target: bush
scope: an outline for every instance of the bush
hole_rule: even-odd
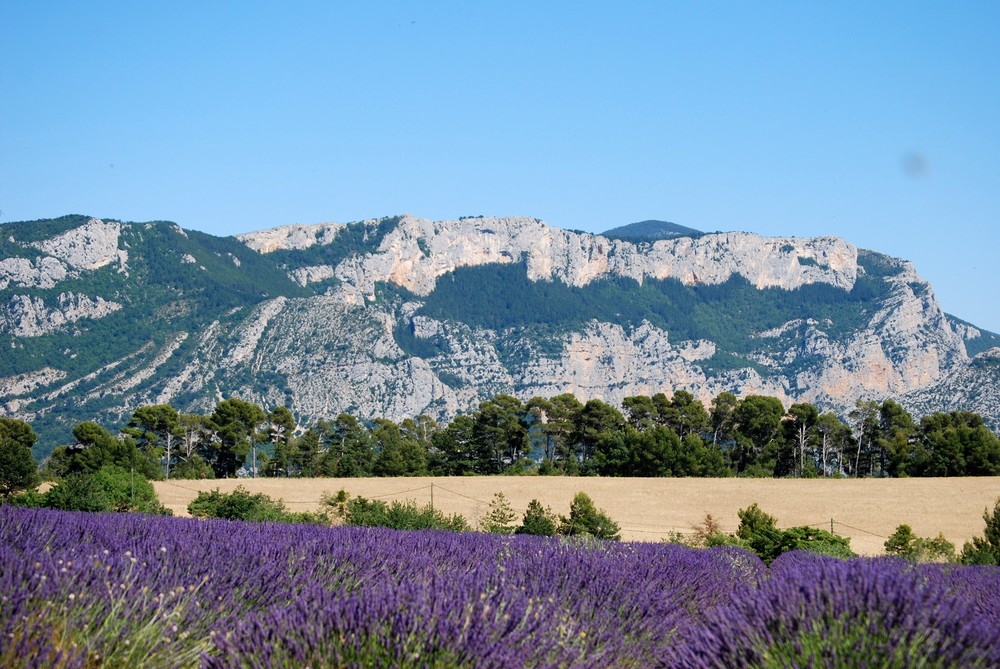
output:
[[[963,564],[986,565],[1000,565],[1000,499],[998,499],[991,514],[988,509],[984,511],[984,520],[986,524],[984,536],[974,538],[965,544],[959,559]]]
[[[909,525],[900,524],[884,544],[886,553],[916,562],[955,562],[955,546],[940,533],[936,538],[924,538],[914,535]]]
[[[404,502],[394,501],[388,504],[380,500],[371,500],[361,497],[350,498],[345,491],[340,491],[336,497],[325,499],[326,503],[334,508],[346,526],[383,527],[400,530],[408,530],[431,529],[458,532],[470,532],[471,528],[465,518],[458,514],[448,516],[428,505],[418,507],[415,501],[409,500]]]
[[[107,492],[100,487],[92,475],[85,473],[75,473],[67,476],[59,483],[44,494],[44,500],[43,505],[47,508],[69,511],[104,512],[109,512],[113,510],[113,503]]]
[[[281,500],[275,500],[262,493],[252,494],[242,486],[238,486],[231,494],[222,493],[217,489],[207,492],[201,492],[187,507],[193,517],[208,518],[219,518],[231,520],[260,521],[307,524],[329,524],[329,517],[322,513],[289,512]]]
[[[805,526],[790,528],[781,532],[781,540],[779,554],[795,550],[807,550],[822,555],[844,559],[857,556],[850,548],[850,542],[848,538],[836,535],[824,530]]]
[[[598,539],[620,541],[620,527],[601,510],[597,509],[590,497],[582,492],[578,492],[571,503],[569,517],[561,517],[559,533],[568,536],[588,536]]]
[[[544,536],[553,536],[557,534],[558,530],[558,519],[552,512],[550,508],[543,507],[537,499],[532,499],[529,504],[523,517],[521,525],[515,529],[515,534],[522,534]]]
[[[847,558],[857,556],[850,548],[850,540],[820,529],[803,526],[781,530],[776,527],[776,519],[762,510],[756,503],[738,512],[740,524],[735,536],[736,544],[756,553],[768,565],[781,554],[796,550],[807,550],[811,552],[838,558]],[[713,537],[709,545],[720,545],[728,543],[727,537]]]
[[[497,492],[491,502],[489,511],[480,528],[485,532],[495,534],[512,534],[515,530],[516,514],[503,492]]]
[[[70,474],[41,497],[42,507],[70,511],[109,512],[135,512],[159,515],[171,515],[170,511],[160,504],[152,484],[138,472],[132,472],[117,465],[107,464],[93,473],[81,472]]]

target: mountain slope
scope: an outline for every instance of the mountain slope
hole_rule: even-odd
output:
[[[646,220],[610,229],[600,234],[602,236],[611,239],[636,242],[651,242],[666,239],[673,239],[679,237],[696,237],[702,235],[700,231],[670,222],[655,220]]]
[[[220,398],[235,395],[269,406],[288,404],[303,423],[349,410],[365,420],[382,415],[396,420],[423,412],[446,419],[499,392],[549,396],[564,392],[618,402],[625,396],[688,389],[707,403],[720,391],[772,394],[784,402],[811,401],[844,413],[858,398],[899,398],[913,406],[952,406],[938,386],[981,364],[967,354],[995,336],[942,313],[929,285],[904,261],[860,249],[838,238],[766,238],[747,233],[717,233],[640,243],[557,229],[531,218],[475,218],[436,222],[405,215],[354,223],[287,226],[226,239],[184,230],[171,223],[124,223],[79,217],[0,225],[0,348],[0,412],[29,419],[46,437],[65,439],[73,422],[84,418],[116,423],[141,404],[169,402],[183,410],[208,410]],[[996,403],[981,412],[997,426]],[[997,368],[986,365],[983,378],[996,380]]]

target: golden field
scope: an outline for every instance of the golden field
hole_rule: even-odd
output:
[[[199,492],[217,489],[229,493],[239,485],[283,501],[291,511],[319,510],[322,495],[344,489],[352,495],[385,500],[413,500],[422,506],[433,499],[434,507],[447,514],[460,513],[473,525],[486,514],[494,493],[503,491],[519,516],[534,497],[558,514],[567,514],[571,499],[577,491],[586,493],[621,526],[623,541],[658,541],[674,530],[687,534],[710,513],[726,532],[736,531],[738,510],[755,502],[777,519],[780,528],[810,524],[828,530],[832,519],[835,533],[850,537],[853,550],[864,555],[880,555],[885,539],[899,524],[908,523],[919,536],[936,536],[940,532],[960,550],[965,541],[984,532],[983,511],[1000,497],[1000,477],[883,479],[751,479],[520,477],[439,477],[335,479],[247,479],[154,481],[161,502],[177,515],[187,515],[186,506]]]

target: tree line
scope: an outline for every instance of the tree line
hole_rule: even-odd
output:
[[[503,393],[480,403],[476,410],[440,425],[426,414],[397,423],[381,417],[365,424],[348,413],[301,428],[287,406],[266,409],[235,397],[218,402],[211,414],[181,413],[169,404],[138,407],[117,435],[90,420],[75,425],[72,443],[57,446],[40,471],[45,478],[59,480],[76,473],[93,473],[110,464],[149,478],[224,478],[238,476],[293,477],[446,476],[517,474],[661,477],[667,476],[844,477],[957,476],[1000,475],[1000,440],[975,412],[937,412],[916,420],[895,401],[859,401],[844,419],[804,401],[785,408],[777,398],[752,394],[742,399],[724,391],[707,406],[683,389],[668,398],[664,393],[626,397],[619,408],[596,398],[583,403],[570,393],[525,401]],[[5,417],[0,420],[0,458],[12,461],[2,469],[30,478],[35,467],[29,452],[36,438],[28,423]],[[15,489],[5,482],[4,495]]]

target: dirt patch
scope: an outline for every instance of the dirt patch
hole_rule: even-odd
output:
[[[827,479],[735,479],[532,477],[441,477],[341,479],[242,479],[153,482],[160,500],[177,515],[187,515],[186,506],[201,491],[216,489],[229,493],[238,485],[282,499],[289,509],[299,511],[319,509],[322,495],[344,489],[353,495],[386,500],[413,500],[422,505],[433,501],[434,507],[448,514],[459,513],[474,524],[485,515],[495,492],[503,492],[520,515],[534,497],[560,514],[567,514],[571,498],[578,491],[585,492],[621,526],[624,541],[658,541],[674,530],[688,534],[709,512],[727,532],[735,531],[738,523],[737,511],[755,502],[778,519],[778,527],[810,525],[833,531],[851,539],[851,547],[860,554],[875,555],[883,552],[883,543],[899,524],[908,523],[917,535],[934,537],[941,533],[959,549],[965,541],[984,532],[983,511],[1000,497],[1000,477],[833,480]]]

